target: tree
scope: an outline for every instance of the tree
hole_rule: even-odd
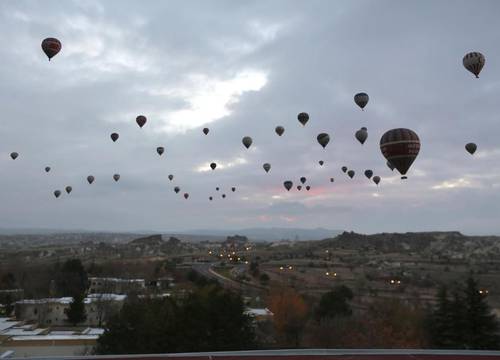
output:
[[[86,316],[84,298],[84,294],[82,293],[80,294],[75,294],[71,303],[69,307],[65,311],[68,321],[74,326],[86,320]]]
[[[212,351],[252,349],[255,345],[255,338],[251,318],[244,313],[243,299],[237,294],[216,285],[209,285],[196,290],[184,299],[168,298],[142,298],[128,299],[118,314],[110,319],[107,324],[105,332],[99,339],[95,351],[100,354],[120,354]]]
[[[56,267],[56,276],[55,280],[58,293],[62,296],[75,296],[83,293],[86,291],[88,284],[88,276],[83,265],[79,259],[69,259],[62,265],[60,269]]]
[[[341,316],[349,316],[353,313],[349,302],[353,297],[353,293],[350,288],[344,285],[340,285],[335,287],[334,289],[322,295],[320,300],[319,305],[316,310],[316,316],[317,320],[324,318],[331,318]]]
[[[439,290],[437,295],[438,299],[437,305],[431,315],[429,323],[429,331],[431,344],[435,347],[440,348],[457,348],[456,341],[453,337],[456,331],[452,317],[452,313],[451,310],[454,304],[448,299],[448,290],[446,286],[442,286]]]
[[[464,292],[464,306],[465,326],[464,337],[466,340],[466,347],[470,349],[497,349],[500,347],[499,324],[494,314],[492,314],[491,310],[485,299],[485,296],[479,292],[478,284],[474,279],[470,278],[468,278]]]
[[[305,327],[308,315],[308,307],[301,295],[291,288],[281,288],[271,292],[268,302],[270,310],[274,313],[274,322],[277,333],[284,339],[285,345],[299,347],[301,338]]]

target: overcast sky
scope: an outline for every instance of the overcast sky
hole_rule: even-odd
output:
[[[363,232],[457,230],[472,234],[500,234],[500,101],[500,1],[308,1],[20,1],[0,2],[0,31],[2,35],[0,78],[0,227],[34,227],[76,229],[171,231],[204,228],[233,229],[249,227],[323,227]],[[417,132],[422,142],[421,151],[404,182],[387,168],[379,149],[379,138],[388,129],[405,126]],[[479,80],[462,67],[462,56],[469,51],[481,51],[487,59]],[[39,47],[45,37],[61,39],[63,49],[50,63]],[[285,192],[283,181],[292,180],[296,186],[303,175],[313,189]],[[354,93],[366,91],[371,99],[364,112],[353,103]],[[354,132],[363,126],[368,127],[369,138],[363,146],[354,139]],[[330,133],[331,142],[324,151],[315,139],[319,132]],[[369,168],[382,178],[379,188],[362,175]],[[74,192],[56,199],[52,191],[71,185]],[[303,128],[297,120],[298,112],[308,111],[311,121]],[[478,152],[472,157],[463,148],[470,141],[478,143]],[[249,135],[255,141],[249,151],[242,146],[241,137]],[[343,164],[357,172],[353,181],[340,171]],[[149,119],[141,130],[134,121],[140,113]],[[285,134],[278,138],[273,129],[278,125],[285,126]],[[114,144],[108,135],[117,131],[121,138]],[[273,166],[267,175],[261,165],[267,161]],[[156,146],[166,147],[162,157],[156,155]],[[90,186],[85,179],[91,173],[97,180]],[[122,174],[118,184],[111,179],[115,172]],[[12,150],[20,153],[18,160],[10,160]],[[211,128],[208,137],[201,132],[204,126]],[[211,162],[219,164],[215,171],[208,170]],[[178,195],[172,189],[177,185],[182,189]],[[191,194],[187,201],[181,196],[184,192]],[[44,166],[52,166],[50,173],[45,173]]]

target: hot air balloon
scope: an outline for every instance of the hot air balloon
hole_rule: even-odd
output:
[[[278,126],[275,128],[275,132],[280,136],[282,136],[282,134],[283,134],[285,130],[283,126]]]
[[[342,172],[346,173],[348,169],[346,166],[344,166],[341,168]]]
[[[386,165],[391,169],[392,172],[394,170],[394,166],[392,165],[390,161],[387,161]]]
[[[364,127],[363,126],[360,130],[356,131],[355,136],[358,141],[362,144],[365,142],[368,136],[368,133],[366,128]]]
[[[380,176],[373,176],[373,182],[377,185],[378,185],[381,179]]]
[[[115,181],[116,182],[120,179],[120,175],[119,174],[115,174],[114,173],[113,178]]]
[[[203,128],[203,132],[206,136],[209,132],[209,128],[205,128],[207,127]]]
[[[266,172],[267,173],[270,171],[271,167],[272,166],[268,163],[264,163],[263,166],[263,168]]]
[[[418,135],[410,129],[398,128],[387,131],[380,139],[380,148],[383,155],[400,173],[402,175],[402,179],[406,179],[406,173],[418,155],[420,148],[420,141]]]
[[[234,187],[231,188],[232,192],[235,192],[236,188]]]
[[[475,153],[477,149],[477,145],[474,143],[469,143],[465,145],[465,148],[471,155]]]
[[[248,149],[251,145],[253,141],[251,137],[247,136],[245,136],[244,138],[243,136],[242,142],[244,146]]]
[[[189,198],[189,194],[188,193],[184,193],[184,195],[183,195],[185,199],[188,199]]]
[[[283,183],[284,186],[287,190],[288,191],[292,188],[293,184],[293,182],[288,180]]]
[[[116,142],[118,140],[119,136],[119,134],[117,133],[112,133],[110,136],[113,142]]]
[[[318,162],[320,166],[323,166],[324,162],[323,160],[319,160],[319,162]]]
[[[175,193],[179,193],[180,189],[177,185],[175,188],[174,186],[174,191]]]
[[[210,166],[211,169],[214,170],[215,170],[216,166],[217,166],[216,163],[211,163]]]
[[[70,194],[72,190],[72,187],[71,186],[67,186],[66,185],[65,190],[67,193],[68,194]]]
[[[484,55],[478,52],[470,52],[465,55],[463,59],[463,65],[465,68],[476,76],[476,78],[479,78],[479,74],[485,64],[485,59]]]
[[[12,152],[10,155],[10,157],[14,160],[20,155],[16,152]]]
[[[304,112],[300,112],[297,117],[299,122],[304,126],[306,125],[306,124],[309,120],[309,114]]]
[[[352,179],[355,175],[355,171],[353,170],[349,170],[347,173],[350,178]]]
[[[95,179],[94,176],[90,175],[87,177],[87,180],[90,185],[91,184],[93,183]]]
[[[300,180],[300,181],[303,185],[307,180],[306,177],[301,177]]]
[[[48,166],[46,167],[45,168],[45,172],[47,172],[47,173],[52,169]]]
[[[212,195],[211,197],[210,195],[209,200],[212,201],[213,199]]]
[[[371,179],[371,178],[373,175],[373,171],[368,169],[364,171],[365,176],[369,179]]]
[[[226,198],[226,194],[222,194],[222,198],[225,199]]]
[[[173,180],[174,176],[175,175],[170,174],[169,176],[168,174],[168,178],[171,182]]]
[[[54,38],[47,38],[42,41],[41,45],[42,49],[47,56],[49,60],[57,54],[58,54],[62,47],[61,43],[58,39]]]
[[[216,187],[216,191],[219,191],[219,187]]]
[[[331,184],[332,183],[334,182],[334,178],[332,176],[330,179]]]
[[[317,140],[320,145],[324,148],[326,148],[327,144],[329,143],[330,139],[329,135],[326,133],[321,133],[317,136]]]
[[[296,187],[298,191],[301,191],[302,187],[301,185],[297,185],[297,187]]]
[[[156,149],[158,154],[161,156],[164,152],[164,147],[157,147],[157,149]]]
[[[308,191],[312,188],[308,185],[306,187],[307,192]]]
[[[140,115],[136,117],[136,122],[141,129],[146,123],[147,121],[147,119],[144,115]]]
[[[57,198],[61,195],[61,191],[59,190],[55,190],[54,192],[54,196]]]
[[[363,92],[355,94],[354,99],[355,103],[363,110],[364,110],[364,108],[367,104],[369,100],[369,98],[368,94],[367,94]]]

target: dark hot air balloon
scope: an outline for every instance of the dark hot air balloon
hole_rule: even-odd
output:
[[[14,160],[20,155],[16,152],[12,152],[10,155],[10,157]]]
[[[245,136],[244,138],[243,136],[242,142],[244,146],[248,149],[251,145],[253,141],[251,137],[247,136]]]
[[[210,195],[209,200],[212,201],[213,199],[212,195],[211,197]]]
[[[116,142],[118,140],[119,136],[119,134],[117,133],[112,133],[110,136],[113,142]]]
[[[189,198],[189,194],[188,193],[184,193],[184,195],[183,195],[186,200]]]
[[[474,143],[469,143],[465,145],[465,148],[471,155],[475,153],[477,149],[477,145]]]
[[[323,166],[324,162],[323,160],[319,160],[319,162],[318,162],[320,166]]]
[[[394,169],[394,167],[389,160],[388,162],[387,160],[386,164],[391,170],[392,172]]]
[[[365,176],[369,179],[371,179],[371,178],[373,175],[373,171],[368,169],[364,171]]]
[[[164,147],[157,147],[157,149],[156,149],[158,154],[161,156],[164,152]]]
[[[42,49],[47,56],[49,60],[50,61],[52,57],[53,57],[59,53],[62,47],[61,43],[58,39],[54,38],[47,38],[42,41],[41,45]]]
[[[307,180],[306,177],[301,177],[300,180],[300,181],[303,185]]]
[[[307,192],[308,191],[312,188],[308,185],[306,187]]]
[[[211,163],[210,166],[211,169],[214,170],[215,170],[216,166],[217,166],[216,163]]]
[[[174,191],[175,193],[179,193],[180,189],[177,185],[175,188],[174,186]]]
[[[205,128],[207,127],[203,128],[203,132],[206,136],[209,132],[209,128]]]
[[[306,125],[306,124],[309,120],[309,114],[304,112],[300,112],[297,117],[299,122],[304,126]]]
[[[115,181],[116,182],[120,179],[120,175],[119,174],[115,174],[114,173],[113,178]]]
[[[418,135],[410,129],[398,128],[387,131],[380,139],[380,148],[383,155],[400,173],[402,175],[402,179],[406,179],[406,173],[418,155],[420,148],[420,141]]]
[[[170,174],[169,176],[168,174],[168,178],[171,182],[173,180],[174,176],[175,175]]]
[[[216,187],[216,191],[219,191],[220,190],[219,187]]]
[[[369,97],[367,93],[362,92],[360,93],[355,94],[354,99],[355,103],[363,110],[364,110],[364,108],[367,104],[369,100]]]
[[[378,185],[381,179],[380,176],[373,176],[373,179],[372,179],[375,184]]]
[[[334,182],[334,178],[332,176],[330,179],[331,184],[332,183]]]
[[[341,168],[342,172],[346,173],[348,169],[346,166],[344,166]]]
[[[283,134],[285,130],[283,126],[278,126],[275,128],[275,132],[280,136],[282,136],[282,134]]]
[[[59,190],[55,190],[54,192],[54,196],[57,198],[61,195],[61,191]]]
[[[141,129],[146,123],[147,121],[147,119],[144,115],[140,115],[136,117],[136,122]]]
[[[45,168],[45,172],[47,172],[47,173],[52,169],[48,166],[46,167]]]
[[[329,135],[326,133],[321,133],[317,136],[317,140],[320,145],[324,148],[326,148],[327,144],[329,143],[330,139]]]
[[[302,187],[301,185],[297,185],[297,187],[296,187],[298,191],[301,191]]]
[[[287,190],[288,191],[292,188],[293,184],[293,182],[288,180],[287,182],[286,180],[283,184],[284,186]]]
[[[94,176],[90,175],[87,177],[87,180],[90,185],[91,184],[93,183],[95,179]]]
[[[271,167],[272,166],[268,163],[264,163],[263,166],[263,168],[266,172],[267,173],[270,171]]]
[[[368,136],[368,133],[366,128],[364,127],[357,131],[356,130],[355,136],[358,141],[362,144],[365,142]]]
[[[463,59],[463,65],[465,68],[476,76],[476,78],[479,78],[479,75],[482,69],[485,64],[485,59],[484,55],[478,52],[470,52],[465,55]]]
[[[226,198],[226,194],[222,194],[222,198],[225,199]]]
[[[67,186],[66,185],[65,190],[67,193],[68,194],[70,194],[72,190],[72,187],[71,186]]]
[[[352,179],[355,175],[355,171],[353,170],[349,170],[347,173],[350,178]]]
[[[234,187],[231,188],[232,192],[235,192],[236,188]]]

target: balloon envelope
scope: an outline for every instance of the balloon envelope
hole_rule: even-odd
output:
[[[217,166],[216,163],[211,163],[210,166],[211,169],[214,170],[215,170],[216,166]]]
[[[344,166],[341,168],[342,172],[346,173],[348,169],[346,166]]]
[[[308,185],[306,187],[307,192],[308,191],[309,191],[311,187]]]
[[[362,144],[365,142],[368,136],[368,132],[367,132],[366,128],[361,128],[360,130],[356,131],[355,136],[358,141]]]
[[[65,189],[68,194],[70,194],[72,190],[72,187],[70,186],[66,186],[66,188]]]
[[[485,59],[484,55],[478,52],[470,52],[465,55],[463,59],[463,65],[466,69],[472,73],[478,78],[481,71],[485,64]]]
[[[244,138],[243,136],[242,142],[244,146],[248,149],[251,145],[253,141],[251,137],[247,136],[245,136]]]
[[[317,140],[320,145],[324,148],[326,148],[327,144],[329,143],[330,139],[329,135],[326,133],[321,133],[317,136]]]
[[[369,179],[371,179],[371,178],[373,175],[373,171],[368,169],[364,171],[365,176]]]
[[[379,176],[373,176],[373,182],[377,185],[378,185],[381,179]]]
[[[406,179],[406,173],[418,155],[420,148],[420,141],[418,136],[413,130],[402,128],[398,128],[387,131],[380,139],[380,149],[384,157],[399,171],[402,176],[402,179]]]
[[[292,188],[293,184],[293,182],[288,180],[287,182],[286,180],[283,184],[284,186],[287,190],[288,191]]]
[[[14,160],[20,155],[16,152],[12,152],[10,155],[10,157]]]
[[[332,176],[330,179],[331,184],[332,183],[334,182],[334,178]]]
[[[300,180],[300,181],[303,185],[307,180],[306,177],[301,177]]]
[[[477,149],[477,145],[474,143],[469,143],[465,145],[465,148],[471,155],[475,153]]]
[[[157,149],[156,149],[158,154],[161,156],[164,152],[164,147],[157,147]]]
[[[234,187],[231,188],[232,192],[235,192],[236,188]]]
[[[184,193],[184,198],[187,199],[189,198],[189,194],[188,193]]]
[[[116,182],[120,179],[120,175],[119,174],[115,174],[114,173],[113,178]]]
[[[319,163],[320,166],[323,166],[324,162],[323,160],[320,160]]]
[[[116,142],[118,140],[119,136],[119,134],[117,133],[112,133],[110,136],[113,142]]]
[[[209,128],[203,128],[203,132],[206,136],[209,132]]]
[[[268,163],[264,163],[263,165],[263,169],[267,172],[265,173],[269,172],[270,168],[271,170],[271,165]]]
[[[45,166],[45,172],[49,172],[51,169],[51,168],[47,166],[46,168]]]
[[[355,103],[362,109],[366,106],[369,100],[369,97],[367,93],[361,92],[356,94],[355,93],[354,99]]]
[[[299,122],[304,126],[305,126],[309,119],[309,114],[305,112],[300,112],[297,117]]]
[[[283,134],[285,130],[283,126],[278,126],[275,128],[275,132],[280,136],[282,136],[282,134]]]
[[[299,192],[302,188],[302,186],[301,185],[297,185],[297,189]]]
[[[175,188],[174,186],[174,192],[177,193],[181,190],[180,189],[177,185]]]
[[[58,39],[54,38],[47,38],[42,41],[41,45],[42,49],[47,56],[49,60],[50,61],[52,57],[53,57],[59,53],[62,47],[61,43]]]
[[[87,180],[90,185],[91,184],[93,183],[95,179],[94,176],[90,175],[87,177]]]
[[[171,182],[173,180],[174,176],[175,175],[170,174],[169,176],[168,174],[168,178]]]
[[[353,170],[349,170],[347,173],[350,178],[352,179],[355,175],[355,171]]]
[[[60,190],[56,190],[55,192],[54,190],[54,194],[57,199],[61,194],[61,191]]]
[[[140,115],[136,117],[136,122],[141,129],[146,123],[147,121],[147,119],[144,115]]]

